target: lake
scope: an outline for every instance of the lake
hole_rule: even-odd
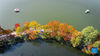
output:
[[[100,18],[100,0],[0,0],[0,26],[1,26],[6,29],[9,28],[13,29],[14,28],[14,24],[19,23],[22,25],[25,21],[32,21],[34,20],[41,24],[46,24],[47,22],[56,20],[61,22],[65,22],[66,23],[74,26],[77,30],[81,30],[85,27],[91,25],[93,26],[100,31],[100,22],[99,24]],[[25,55],[27,56],[31,55],[38,56],[45,56],[49,55],[56,56],[65,56],[63,55],[76,56],[74,55],[78,56],[77,52],[81,53],[81,51],[75,50],[77,49],[66,47],[68,48],[63,48],[62,46],[58,47],[60,46],[56,47],[55,45],[51,46],[51,44],[49,44],[45,42],[44,41],[41,45],[40,43],[39,46],[35,46],[30,43],[26,42],[22,44],[21,45],[21,46],[16,47],[13,51],[11,48],[11,50],[6,52],[5,54],[1,54],[1,56],[3,55],[5,56],[9,55],[8,56],[16,55],[17,56],[17,54],[21,54],[25,56]],[[15,13],[13,10],[16,8],[19,8],[20,10],[20,12],[19,13]],[[90,14],[86,14],[84,13],[86,9],[90,9],[91,13]],[[80,56],[82,56],[81,54]]]
[[[73,0],[75,1],[71,0],[26,0],[28,1],[24,0],[0,0],[0,25],[4,28],[13,28],[15,23],[20,23],[21,25],[26,21],[32,21],[34,20],[41,24],[45,24],[49,21],[57,20],[61,22],[66,22],[68,24],[73,25],[76,29],[81,30],[85,27],[89,25],[92,25],[93,26],[100,31],[100,26],[99,28],[100,24],[99,26],[100,16],[99,17],[100,13],[100,0]],[[21,10],[20,13],[15,13],[12,11],[16,8],[19,8]],[[90,14],[86,14],[84,13],[86,9],[90,9],[91,13]]]

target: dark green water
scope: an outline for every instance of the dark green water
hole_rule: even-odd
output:
[[[19,23],[22,24],[26,21],[30,21],[35,20],[41,24],[46,24],[48,21],[53,20],[57,20],[61,22],[65,22],[74,26],[75,26],[76,29],[81,30],[83,29],[81,28],[87,27],[85,26],[91,25],[98,29],[99,31],[100,29],[100,22],[99,24],[100,18],[100,0],[0,0],[0,26],[1,24],[3,28],[13,28],[15,23]],[[18,8],[22,11],[19,13],[15,13],[12,11],[16,8]],[[91,13],[89,14],[84,14],[84,11],[88,9],[92,10],[91,11]]]
[[[28,42],[18,44],[15,46],[14,46],[7,51],[3,54],[1,52],[0,56],[87,56],[85,55],[80,51],[74,48],[69,47],[64,45],[62,45],[54,41],[46,41],[36,40],[38,41]]]

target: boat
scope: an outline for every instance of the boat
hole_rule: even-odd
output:
[[[20,12],[20,10],[16,8],[15,10],[14,8],[14,12]]]
[[[90,10],[88,8],[85,12],[85,14],[91,13],[90,12]]]

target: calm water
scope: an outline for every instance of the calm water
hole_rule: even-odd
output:
[[[14,46],[3,54],[0,54],[0,56],[87,56],[83,54],[81,54],[83,53],[78,50],[77,49],[68,47],[69,46],[62,45],[54,41],[45,41],[37,40],[39,41],[27,42],[18,44],[15,46]]]
[[[41,24],[46,24],[48,21],[53,20],[51,21],[56,20],[57,20],[61,22],[65,22],[74,26],[75,26],[76,29],[81,30],[83,29],[81,28],[87,27],[85,26],[91,25],[98,29],[100,32],[100,22],[99,24],[100,18],[100,0],[0,0],[0,25],[4,28],[11,28],[11,29],[13,28],[15,23],[20,23],[21,25],[26,21],[30,21],[35,20]],[[56,47],[55,45],[51,46],[49,45],[52,45],[47,43],[43,43],[40,45],[39,43],[39,46],[35,46],[30,43],[26,43],[28,42],[24,43],[19,47],[16,47],[14,50],[6,52],[5,54],[0,54],[5,56],[9,55],[8,56],[14,55],[14,56],[22,53],[22,55],[27,56],[27,55],[42,56],[48,56],[46,55],[55,56],[65,56],[63,55],[76,56],[74,55],[79,56],[76,54],[82,54],[79,52],[81,51],[74,50],[72,47],[72,49],[68,47],[66,48],[58,47],[60,46]],[[16,8],[18,8],[22,11],[19,13],[15,13],[12,11]],[[86,9],[90,9],[91,11],[91,13],[89,14],[84,14],[84,12]],[[79,55],[81,56],[83,55],[81,55]]]
[[[30,21],[35,20],[41,24],[46,24],[48,21],[53,20],[57,20],[61,22],[65,22],[74,26],[75,26],[76,29],[80,30],[85,27],[89,25],[91,25],[100,30],[100,22],[99,24],[100,18],[100,0],[0,0],[0,26],[1,24],[3,28],[13,28],[15,23],[18,23],[22,24],[26,21]],[[14,9],[16,8],[18,8],[22,11],[19,13],[14,13],[13,10]],[[84,14],[84,12],[86,9],[90,9],[91,11],[91,13],[89,14]]]

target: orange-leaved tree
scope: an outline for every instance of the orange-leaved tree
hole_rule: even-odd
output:
[[[49,21],[48,24],[49,29],[51,29],[51,37],[53,37],[57,35],[57,33],[59,26],[59,21],[53,21],[55,22]]]
[[[29,39],[31,40],[37,38],[35,37],[36,33],[35,31],[31,31],[29,35]]]
[[[25,22],[23,26],[23,30],[29,29],[29,22]]]

